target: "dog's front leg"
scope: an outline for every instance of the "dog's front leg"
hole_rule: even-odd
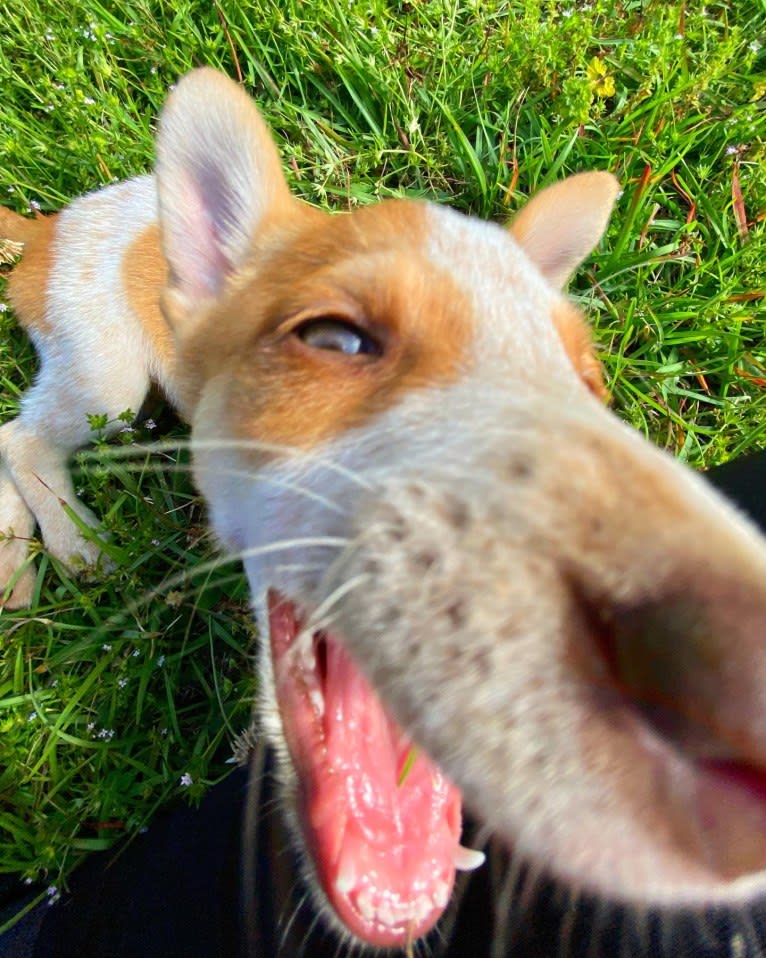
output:
[[[74,447],[57,445],[47,437],[25,427],[23,416],[0,427],[0,454],[8,471],[7,482],[0,500],[0,525],[14,535],[5,544],[9,554],[6,563],[0,566],[0,590],[26,558],[26,543],[22,540],[31,534],[36,518],[46,548],[55,557],[71,568],[95,566],[103,562],[99,545],[85,538],[70,512],[75,513],[87,526],[98,528],[98,518],[77,498],[68,469],[68,460]]]
[[[34,530],[35,521],[34,516],[20,494],[8,470],[0,462],[0,607],[15,608],[28,606],[31,601],[35,578],[33,567],[25,566],[29,548],[29,542]],[[13,588],[8,591],[13,582]]]

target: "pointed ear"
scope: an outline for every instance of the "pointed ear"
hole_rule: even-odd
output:
[[[163,301],[173,322],[219,294],[227,278],[241,266],[248,255],[259,225],[275,206],[291,200],[274,141],[253,102],[236,83],[211,68],[201,68],[184,76],[170,95],[160,117],[157,141],[157,182],[162,246],[170,271]]]
[[[533,197],[514,219],[510,227],[513,236],[551,284],[557,288],[562,288],[577,267],[596,246],[605,231],[612,208],[620,189],[617,179],[606,171],[576,174],[545,189]]]

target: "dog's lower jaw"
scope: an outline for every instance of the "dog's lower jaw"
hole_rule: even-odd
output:
[[[459,846],[461,824],[460,795],[423,753],[414,753],[410,742],[385,714],[371,688],[333,635],[307,633],[299,610],[287,599],[271,591],[266,597],[268,616],[261,616],[264,643],[269,649],[261,675],[270,676],[263,724],[276,748],[286,805],[297,845],[302,848],[308,884],[336,929],[374,947],[403,947],[427,933],[448,905],[456,868],[476,868],[484,857]]]

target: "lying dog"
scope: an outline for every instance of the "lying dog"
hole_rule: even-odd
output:
[[[747,903],[766,887],[766,545],[749,524],[698,479],[622,424],[604,408],[601,376],[582,317],[559,291],[602,235],[619,188],[609,173],[581,173],[541,192],[505,230],[426,203],[391,201],[334,217],[302,204],[289,194],[275,147],[253,103],[229,80],[205,68],[183,78],[161,114],[157,172],[85,196],[55,217],[27,220],[2,210],[0,234],[23,246],[23,259],[9,279],[10,300],[41,355],[41,372],[15,420],[0,427],[0,587],[9,606],[28,604],[34,576],[25,549],[37,523],[49,552],[71,565],[99,563],[98,545],[82,535],[69,510],[91,526],[98,521],[76,498],[66,466],[70,453],[91,438],[86,414],[137,409],[155,380],[192,425],[196,477],[218,537],[245,562],[261,630],[259,726],[276,751],[283,804],[317,906],[340,935],[371,946],[405,947],[431,930],[450,900],[456,869],[476,869],[483,857],[459,844],[463,802],[524,860],[573,889],[637,904],[680,908]]]

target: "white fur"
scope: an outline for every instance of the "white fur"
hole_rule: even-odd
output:
[[[170,379],[137,316],[133,314],[122,278],[126,250],[147,226],[156,221],[156,191],[153,177],[147,175],[80,198],[60,214],[52,254],[51,278],[46,299],[45,324],[30,331],[42,361],[35,385],[23,397],[19,417],[0,427],[0,454],[13,483],[6,481],[0,486],[0,530],[12,536],[0,544],[0,582],[7,581],[26,555],[28,539],[36,518],[49,551],[66,564],[94,565],[102,559],[98,543],[87,541],[62,507],[63,500],[89,527],[98,527],[98,519],[77,498],[68,472],[68,459],[74,449],[92,439],[88,415],[105,415],[112,421],[128,409],[138,412],[153,378],[170,391]],[[82,297],[83,282],[88,282],[89,296]],[[118,427],[113,421],[106,432]]]

